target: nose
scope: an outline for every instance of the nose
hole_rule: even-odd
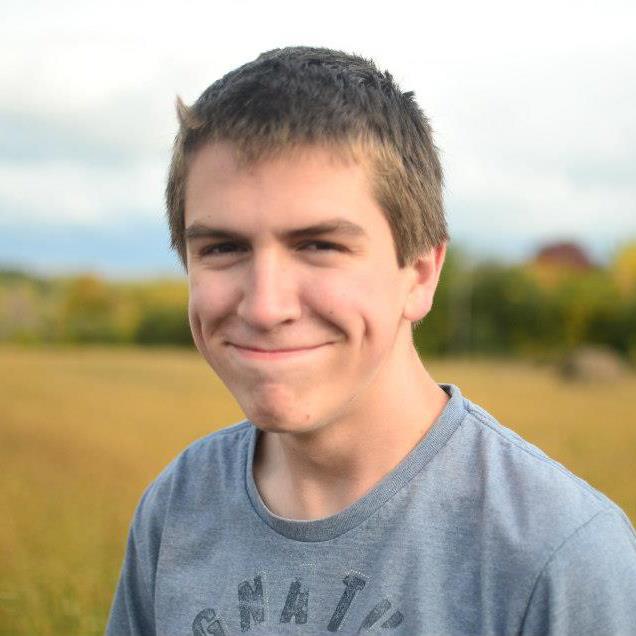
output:
[[[271,330],[280,324],[299,319],[301,312],[301,305],[298,296],[297,284],[290,264],[272,250],[254,255],[249,267],[246,271],[242,287],[242,295],[237,310],[238,316],[255,329],[264,330]]]

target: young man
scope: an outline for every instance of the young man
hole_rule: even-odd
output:
[[[410,93],[402,93],[391,78],[362,58],[324,49],[292,48],[268,52],[211,85],[190,109],[179,102],[179,129],[166,193],[172,240],[188,271],[190,324],[197,348],[238,400],[248,420],[196,442],[167,467],[144,494],[133,519],[125,561],[110,618],[108,634],[322,634],[326,633],[475,634],[636,634],[636,542],[630,522],[613,503],[463,397],[456,386],[436,384],[421,363],[412,341],[412,326],[429,312],[444,258],[447,235],[442,202],[442,173],[428,123]]]

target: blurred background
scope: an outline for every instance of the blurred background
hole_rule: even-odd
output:
[[[234,400],[193,350],[186,317],[187,287],[177,258],[169,249],[162,194],[176,125],[175,96],[191,103],[215,79],[267,49],[299,44],[338,48],[373,58],[381,69],[389,69],[404,90],[412,90],[431,121],[444,166],[451,248],[433,311],[414,334],[421,355],[437,380],[457,383],[469,397],[616,501],[636,521],[633,457],[636,453],[636,70],[636,5],[632,2],[536,2],[524,5],[492,1],[439,3],[328,1],[317,4],[236,0],[232,3],[58,2],[4,0],[0,38],[0,406],[0,634],[102,634],[122,558],[129,520],[142,491],[164,465],[192,440],[243,418]]]

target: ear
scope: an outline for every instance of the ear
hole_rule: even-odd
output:
[[[412,322],[420,320],[430,312],[433,302],[434,295],[440,276],[446,252],[446,244],[445,242],[418,256],[414,262],[407,267],[412,270],[412,281],[404,307],[403,317]]]

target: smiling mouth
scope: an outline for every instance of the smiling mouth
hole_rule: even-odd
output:
[[[267,350],[240,346],[232,343],[227,343],[243,357],[254,359],[262,359],[269,360],[293,357],[309,353],[329,344],[325,343],[319,345],[308,347],[280,349]]]

